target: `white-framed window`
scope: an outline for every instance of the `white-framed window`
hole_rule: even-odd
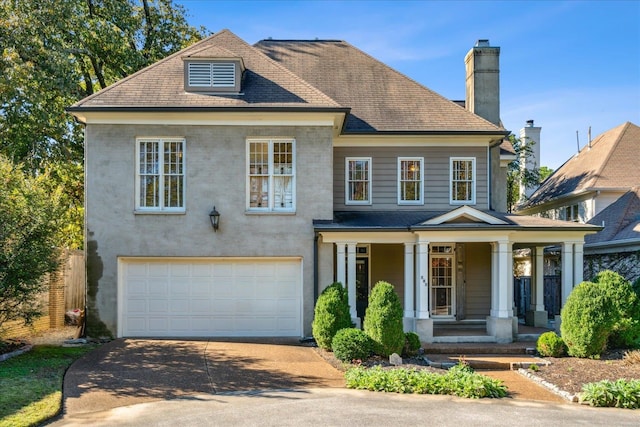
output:
[[[136,176],[136,210],[154,212],[160,211],[173,212],[184,212],[185,208],[185,140],[181,138],[136,138],[136,155],[137,159]]]
[[[564,218],[566,221],[579,222],[580,222],[579,204],[573,204],[575,205],[566,206],[564,209]]]
[[[398,160],[398,204],[423,204],[423,187],[424,183],[423,170],[423,157],[400,157]]]
[[[476,181],[475,176],[476,172],[475,163],[475,158],[463,157],[450,157],[450,204],[475,204],[475,193]]]
[[[296,173],[295,158],[295,139],[248,139],[247,144],[247,210],[265,212],[295,212],[295,177]]]
[[[372,178],[372,172],[371,168],[372,160],[370,157],[347,157],[345,169],[345,204],[352,204],[370,205],[372,200],[371,196]]]

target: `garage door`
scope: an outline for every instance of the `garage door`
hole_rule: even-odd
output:
[[[217,336],[221,337],[254,336],[301,336],[301,290],[302,284],[300,259],[265,258],[251,259],[137,259],[127,258],[119,260],[119,320],[118,335],[126,337],[194,337]]]

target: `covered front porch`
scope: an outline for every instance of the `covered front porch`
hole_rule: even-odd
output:
[[[508,343],[519,339],[521,329],[514,308],[513,267],[513,251],[515,247],[530,246],[541,258],[544,246],[561,243],[563,254],[562,295],[563,302],[576,284],[582,281],[582,252],[584,237],[591,226],[478,210],[465,206],[448,212],[420,212],[336,213],[334,221],[315,224],[322,259],[317,263],[325,268],[317,276],[332,279],[319,282],[324,287],[333,280],[347,285],[352,321],[361,327],[369,291],[378,281],[383,280],[393,284],[403,304],[405,331],[415,331],[423,342],[487,342]],[[549,327],[543,296],[543,274],[537,267],[529,316],[533,319],[532,325],[541,330]]]

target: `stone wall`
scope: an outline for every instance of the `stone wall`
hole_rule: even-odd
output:
[[[640,278],[640,250],[633,252],[625,252],[606,254],[585,254],[584,259],[584,280],[592,280],[598,272],[605,270],[611,270],[616,272],[632,282]]]

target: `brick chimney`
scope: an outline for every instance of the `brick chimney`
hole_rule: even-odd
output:
[[[482,39],[477,41],[476,45],[469,51],[465,57],[466,73],[466,94],[465,105],[468,110],[482,117],[495,125],[500,126],[500,106],[499,63],[500,47],[491,47],[488,40]]]

